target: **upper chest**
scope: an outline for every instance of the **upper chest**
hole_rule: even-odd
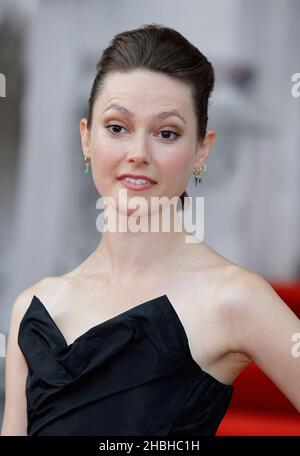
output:
[[[167,276],[158,281],[133,283],[131,287],[113,288],[103,284],[84,281],[67,280],[59,278],[48,278],[38,296],[42,301],[66,340],[67,344],[71,344],[74,340],[94,326],[98,325],[138,305],[166,294],[179,318],[185,331],[193,358],[201,366],[206,366],[222,355],[226,345],[218,328],[218,308],[221,297],[222,283],[222,276],[217,275],[217,271],[203,271],[200,275],[198,270],[186,274],[180,274],[176,276]]]

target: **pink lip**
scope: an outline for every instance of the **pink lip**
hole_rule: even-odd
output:
[[[156,181],[147,176],[143,175],[124,174],[121,175],[117,177],[119,178],[117,179],[121,180],[125,178],[125,177],[129,177],[135,179],[143,179],[147,180],[151,183],[156,183]],[[146,185],[145,183],[144,185]]]
[[[138,185],[129,183],[124,180],[121,180],[122,185],[126,188],[131,190],[138,191],[145,190],[149,188],[150,188],[156,184],[150,182],[146,184],[142,184]]]

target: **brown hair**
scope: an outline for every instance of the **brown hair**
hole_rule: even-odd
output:
[[[143,25],[139,28],[119,33],[114,37],[102,54],[97,66],[97,73],[93,83],[89,99],[89,108],[87,126],[90,130],[92,120],[94,103],[104,82],[104,78],[111,72],[129,72],[135,69],[145,69],[165,74],[185,83],[190,87],[193,101],[193,106],[197,121],[197,141],[203,141],[206,133],[208,117],[207,113],[210,96],[214,86],[214,70],[212,65],[201,52],[176,30],[154,23],[147,25]],[[180,197],[184,209],[184,197],[189,195],[185,192]]]

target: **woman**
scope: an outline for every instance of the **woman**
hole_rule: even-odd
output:
[[[116,35],[101,57],[90,96],[88,118],[80,120],[80,128],[86,171],[90,171],[99,194],[107,198],[110,216],[116,215],[120,227],[125,228],[127,219],[144,224],[160,217],[171,222],[169,230],[105,230],[95,251],[80,266],[60,277],[47,277],[19,294],[13,307],[7,354],[5,411],[1,435],[214,435],[229,406],[233,391],[232,381],[253,361],[265,372],[300,412],[300,362],[292,353],[292,335],[300,332],[299,320],[263,277],[224,258],[196,237],[187,243],[187,229],[177,230],[180,220],[177,209],[169,202],[176,196],[184,204],[185,188],[192,172],[198,180],[205,170],[205,161],[216,137],[213,130],[206,131],[208,101],[214,85],[214,68],[204,55],[175,30],[152,24]],[[134,196],[144,203],[139,212],[134,213]],[[155,198],[166,197],[160,208],[151,205]],[[125,192],[129,206],[122,205],[119,198]]]

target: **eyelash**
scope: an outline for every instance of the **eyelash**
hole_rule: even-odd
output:
[[[165,138],[167,142],[175,142],[181,135],[176,132],[172,130],[163,130],[159,133],[165,132],[172,133],[175,135],[175,139]],[[109,129],[109,127],[115,127],[126,128],[121,125],[117,124],[110,124],[105,126],[105,128],[109,130],[112,135],[118,135],[118,133],[112,133]]]

